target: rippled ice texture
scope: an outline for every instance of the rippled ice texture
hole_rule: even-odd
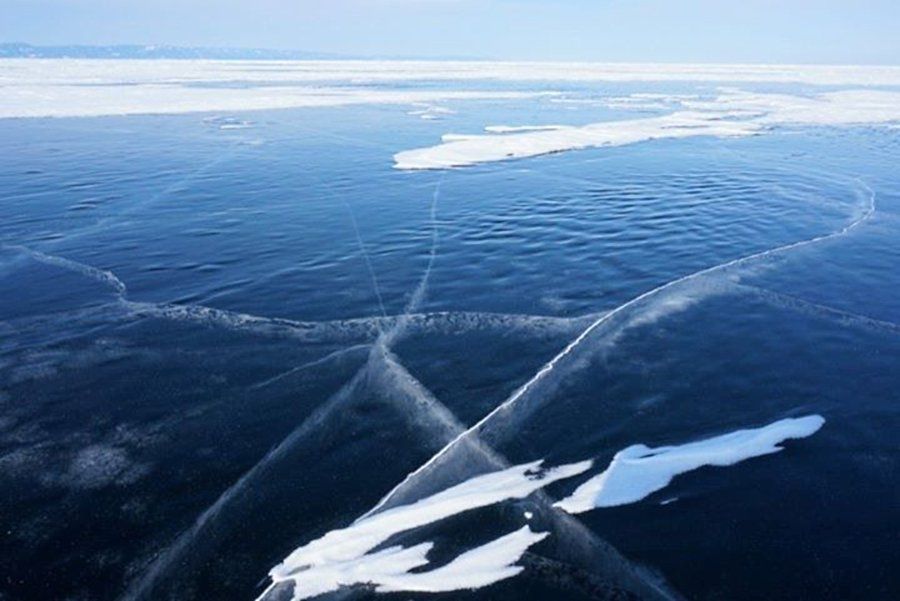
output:
[[[900,388],[900,244],[898,68],[364,63],[9,61],[0,61],[0,454],[2,599],[288,599],[314,596],[481,599],[895,599],[899,595],[897,392]]]

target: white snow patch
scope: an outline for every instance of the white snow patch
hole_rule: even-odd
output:
[[[497,125],[485,127],[485,131],[489,133],[503,134],[510,133],[516,133],[534,131],[551,131],[556,130],[571,129],[571,126],[561,125],[532,125],[518,126]]]
[[[451,168],[595,147],[618,146],[656,139],[702,136],[730,137],[757,134],[775,126],[792,125],[827,125],[892,124],[900,119],[900,92],[869,90],[850,90],[826,93],[812,97],[727,90],[716,98],[704,100],[685,97],[678,100],[684,109],[666,115],[646,118],[594,123],[585,126],[560,129],[556,126],[531,126],[507,135],[483,135],[449,139],[435,146],[399,152],[394,156],[396,168],[409,170]],[[509,132],[508,126],[488,126],[488,132]]]
[[[688,109],[709,112],[742,113],[754,116],[754,121],[763,125],[844,125],[888,123],[900,119],[900,92],[872,90],[847,90],[824,93],[816,96],[803,96],[784,94],[759,93],[730,89],[712,100],[686,100],[681,103]]]
[[[480,588],[517,575],[524,569],[514,565],[529,547],[544,539],[549,533],[535,533],[526,525],[518,530],[461,554],[447,565],[424,573],[402,573],[392,578],[384,578],[376,587],[377,592],[391,592],[410,591],[435,593]]]
[[[521,158],[592,147],[625,145],[660,138],[676,138],[706,135],[723,137],[752,135],[761,128],[753,122],[725,119],[725,115],[691,111],[683,111],[668,115],[645,119],[603,122],[580,127],[542,131],[531,130],[516,134],[471,136],[446,142],[436,146],[400,152],[394,155],[395,168],[413,170],[470,166],[475,164]]]
[[[460,554],[445,565],[426,571],[411,572],[430,563],[427,556],[434,544],[427,542],[410,547],[394,546],[375,550],[394,536],[471,510],[514,499],[521,499],[554,482],[582,474],[591,468],[592,460],[545,469],[540,460],[475,477],[418,501],[367,515],[345,528],[333,530],[293,551],[285,560],[270,570],[271,583],[258,599],[263,599],[283,582],[292,585],[292,601],[296,601],[335,591],[345,586],[366,585],[374,587],[376,592],[445,592],[483,587],[518,574],[523,569],[515,564],[529,547],[549,534],[532,532],[529,525]],[[554,505],[570,513],[636,502],[665,487],[677,475],[708,465],[731,465],[752,457],[778,452],[784,440],[811,436],[823,425],[824,419],[816,414],[806,417],[785,419],[757,429],[742,430],[684,445],[652,448],[636,444],[619,452],[605,471],[578,487],[572,495]],[[532,512],[524,511],[526,521],[534,517]]]
[[[557,82],[689,81],[694,82],[767,82],[843,86],[900,86],[900,67],[753,65],[714,65],[385,61],[260,61],[33,59],[0,59],[0,118],[21,117],[55,117],[179,113],[202,111],[235,111],[362,104],[368,103],[428,105],[451,100],[520,98],[549,95],[538,91],[417,89],[419,82]],[[664,97],[647,94],[631,96],[645,102],[663,101]],[[435,118],[441,113],[432,111],[424,118]],[[580,102],[576,97],[565,102]]]
[[[411,116],[417,116],[424,120],[436,120],[447,115],[451,115],[457,113],[454,110],[444,107],[432,105],[421,105],[417,108],[407,113]]]
[[[411,504],[393,508],[359,520],[346,528],[335,530],[298,548],[268,573],[273,582],[260,599],[281,582],[293,581],[293,600],[297,601],[355,584],[370,584],[380,591],[429,591],[434,592],[481,587],[515,575],[521,570],[513,565],[528,547],[542,539],[546,534],[535,534],[525,527],[460,555],[447,565],[429,571],[410,574],[410,570],[428,564],[427,555],[433,544],[427,543],[408,548],[394,547],[372,552],[380,545],[396,534],[426,525],[463,512],[512,499],[520,499],[553,482],[580,474],[591,468],[591,460],[543,470],[541,460],[476,477]]]
[[[602,507],[610,507],[634,503],[667,486],[675,476],[706,466],[729,466],[750,458],[782,451],[779,444],[786,440],[808,437],[818,431],[826,421],[819,414],[804,417],[784,419],[760,428],[743,430],[683,445],[651,448],[641,444],[630,446],[617,453],[606,470],[578,487],[570,496],[556,503],[556,506],[570,513],[579,513]]]
[[[448,134],[443,134],[441,138],[442,142],[452,142],[457,141],[466,140],[479,137],[478,134],[466,134],[446,133]]]
[[[215,111],[240,111],[294,108],[327,107],[366,104],[411,104],[449,100],[504,99],[518,99],[541,95],[521,92],[489,91],[473,91],[381,90],[349,87],[333,88],[302,86],[224,88],[153,84],[128,86],[28,85],[5,86],[0,101],[0,118],[23,117],[74,117],[145,114],[172,114]]]
[[[153,83],[176,84],[207,82],[236,85],[286,83],[349,82],[360,85],[416,81],[617,82],[758,82],[850,86],[900,85],[900,66],[864,66],[632,63],[441,61],[255,61],[163,60],[25,59],[0,59],[0,83],[11,81],[36,84],[107,83]]]

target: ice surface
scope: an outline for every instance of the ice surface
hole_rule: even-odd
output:
[[[679,307],[690,306],[690,293],[685,296],[685,290],[695,291],[698,286],[703,287],[708,278],[722,275],[733,269],[740,268],[775,256],[846,235],[869,220],[876,211],[875,193],[865,182],[859,181],[860,189],[868,198],[858,209],[858,215],[839,230],[762,251],[712,266],[670,281],[638,295],[599,317],[593,322],[505,400],[465,431],[458,435],[418,468],[408,474],[403,480],[384,496],[370,513],[376,512],[390,503],[395,496],[402,495],[405,490],[430,477],[441,461],[457,447],[479,437],[481,431],[499,421],[505,430],[514,430],[529,413],[520,408],[540,382],[546,378],[566,376],[566,360],[572,355],[596,332],[607,330],[619,331],[623,328],[652,321],[659,316]],[[532,406],[541,405],[539,398]]]
[[[558,502],[556,506],[570,513],[580,513],[596,508],[617,506],[636,502],[667,486],[675,476],[706,466],[730,466],[747,459],[781,451],[779,444],[786,440],[809,437],[821,428],[825,421],[819,414],[804,417],[784,419],[760,428],[743,430],[683,445],[652,448],[639,444],[630,446],[617,453],[605,471],[582,484],[568,497]]]
[[[23,117],[59,117],[228,111],[365,104],[405,104],[429,108],[440,102],[476,99],[506,99],[534,96],[543,93],[502,90],[506,82],[656,82],[673,81],[696,82],[765,82],[847,86],[900,85],[900,67],[824,66],[630,64],[369,61],[261,61],[149,60],[0,59],[0,118]],[[403,89],[399,84],[430,81],[456,81],[465,87],[454,89]],[[444,108],[428,110],[417,115],[430,120],[446,114]],[[482,84],[465,86],[467,82],[492,82],[502,89],[487,89]],[[639,101],[659,104],[663,99],[650,97],[634,98]],[[546,83],[534,87],[546,89]]]
[[[214,81],[225,84],[287,82],[312,83],[346,81],[367,85],[381,83],[422,81],[631,82],[745,82],[796,83],[816,85],[900,85],[900,67],[890,66],[776,65],[633,63],[410,61],[270,61],[146,60],[36,59],[0,59],[0,77],[5,81],[40,84],[84,84],[127,83],[183,84]]]
[[[283,72],[254,70],[253,66],[202,61],[131,61],[43,60],[27,59],[23,60],[0,60],[0,118],[45,117],[76,117],[141,114],[172,114],[196,112],[227,112],[287,108],[340,106],[364,104],[396,104],[432,107],[437,102],[482,99],[510,99],[540,96],[542,92],[496,90],[375,88],[361,85],[331,86],[325,84],[343,80],[341,67],[331,69],[324,65],[310,73],[296,72],[288,64]],[[446,114],[449,109],[433,107],[420,114],[426,119]],[[250,126],[245,122],[225,123],[225,130]],[[377,62],[371,67],[377,71]]]
[[[829,92],[814,96],[804,96],[784,94],[760,93],[729,89],[712,100],[686,100],[682,103],[687,109],[714,112],[736,112],[754,116],[754,122],[767,125],[841,125],[889,123],[900,119],[900,92],[858,89]]]

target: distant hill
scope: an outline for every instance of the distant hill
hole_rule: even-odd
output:
[[[23,43],[1,43],[0,48],[0,58],[83,58],[106,59],[207,59],[230,60],[319,60],[350,58],[342,55],[301,51],[248,48],[208,47],[188,47],[161,45],[122,45],[100,46],[79,45],[39,46]]]

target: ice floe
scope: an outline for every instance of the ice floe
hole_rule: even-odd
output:
[[[683,445],[652,448],[642,444],[632,445],[618,452],[606,470],[578,487],[571,495],[558,502],[556,506],[570,513],[580,513],[596,508],[617,506],[636,502],[665,487],[678,475],[706,466],[729,466],[747,459],[781,451],[779,444],[786,440],[809,437],[821,428],[825,421],[819,414],[804,417],[784,419],[760,428],[743,430]]]
[[[682,111],[668,115],[644,119],[602,122],[579,127],[544,129],[532,127],[520,133],[473,136],[442,143],[436,146],[400,152],[394,156],[396,168],[411,170],[459,167],[593,147],[625,145],[660,138],[681,138],[705,135],[722,137],[745,136],[758,132],[762,126],[745,120],[726,119],[723,114],[697,111]]]
[[[55,117],[179,113],[206,111],[235,111],[362,104],[406,104],[429,107],[444,101],[479,99],[507,99],[537,96],[546,92],[514,91],[502,89],[506,82],[547,82],[537,86],[545,90],[549,82],[648,82],[791,83],[844,86],[900,86],[900,67],[850,66],[721,65],[384,61],[249,61],[14,59],[0,59],[0,118],[23,117]],[[424,89],[416,84],[436,81],[461,83],[456,89]],[[417,116],[432,120],[446,113],[445,109],[426,109]],[[647,104],[667,102],[664,98],[644,96],[632,99]],[[500,89],[486,89],[484,82],[496,84]],[[468,82],[478,82],[469,89],[460,89]]]
[[[439,145],[399,152],[394,156],[396,168],[411,170],[459,167],[595,147],[618,146],[657,139],[703,136],[730,137],[754,135],[776,126],[885,124],[891,125],[900,120],[900,92],[872,90],[846,90],[811,96],[746,92],[739,90],[727,90],[714,98],[704,99],[681,97],[676,100],[682,109],[665,115],[638,119],[598,122],[579,127],[541,126],[487,126],[488,135],[445,138]],[[643,95],[634,106],[644,105],[647,98]]]
[[[358,85],[420,81],[581,82],[675,82],[792,83],[816,85],[900,85],[900,66],[882,66],[634,63],[445,61],[256,61],[36,59],[1,59],[0,64],[0,82],[103,85],[111,83],[134,84],[184,84],[214,82],[220,85],[242,85],[283,83],[318,84],[330,82],[349,82]]]
[[[452,100],[511,99],[532,97],[539,94],[521,92],[449,90],[445,91],[411,90],[383,90],[359,88],[332,88],[301,86],[224,88],[174,85],[145,84],[130,86],[26,85],[5,87],[3,99],[0,103],[0,118],[25,117],[77,117],[144,114],[172,114],[215,111],[239,111],[296,108],[329,107],[365,104],[411,104]]]
[[[534,131],[549,131],[567,129],[571,129],[571,126],[561,125],[535,125],[517,126],[496,125],[485,127],[485,131],[489,133],[503,134],[510,133],[516,133]]]
[[[445,116],[455,114],[456,111],[445,107],[425,104],[426,105],[420,105],[415,109],[407,113],[412,116],[417,116],[421,119],[426,120],[437,120]]]

